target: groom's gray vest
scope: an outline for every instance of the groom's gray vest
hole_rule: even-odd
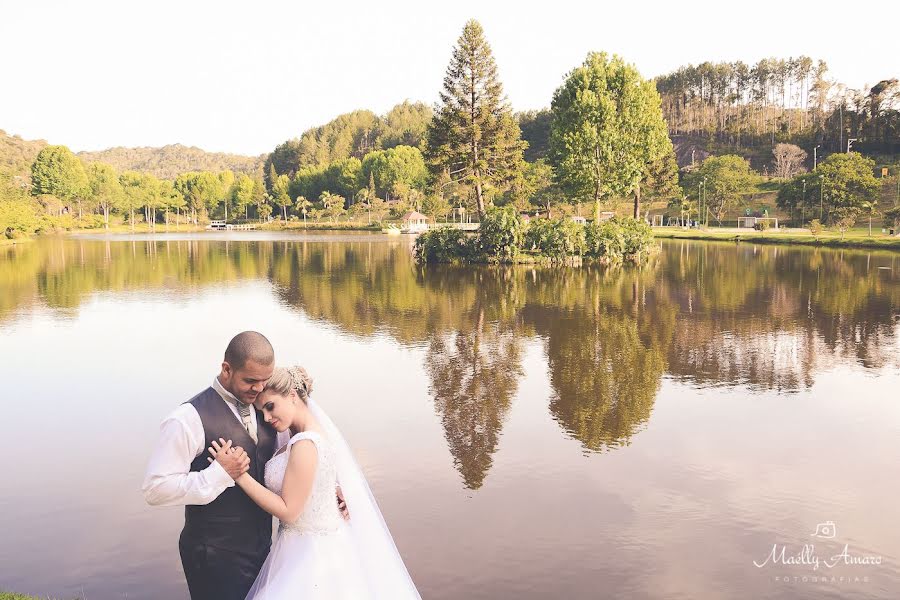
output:
[[[231,551],[253,554],[265,552],[270,548],[272,533],[272,517],[256,505],[238,485],[226,489],[213,501],[206,505],[186,505],[185,510],[185,526],[180,537],[183,543],[208,545]],[[233,441],[233,445],[242,447],[250,457],[249,475],[263,484],[265,463],[271,458],[275,450],[276,434],[273,428],[264,422],[261,414],[257,411],[257,423],[258,443],[254,442],[227,404],[211,386],[187,402],[197,410],[202,422],[205,439],[205,448],[209,448],[212,441],[221,438]],[[190,471],[195,472],[209,467],[208,452],[204,451],[191,462]]]

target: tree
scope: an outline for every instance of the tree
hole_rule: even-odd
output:
[[[361,176],[362,163],[359,158],[353,157],[338,160],[332,163],[325,169],[323,181],[325,189],[351,199],[351,197],[356,191],[360,182]]]
[[[215,208],[220,200],[223,202],[224,208],[224,217],[227,222],[228,216],[228,207],[232,199],[232,190],[235,180],[235,174],[230,170],[225,170],[218,173],[217,177],[219,185],[218,186]]]
[[[273,163],[269,163],[268,168],[266,184],[268,193],[272,191],[277,180],[278,174]]]
[[[579,199],[593,199],[595,206],[595,218],[599,219],[601,199],[614,195],[623,196],[634,193],[634,216],[638,218],[640,209],[640,185],[648,173],[649,165],[663,156],[671,147],[660,105],[660,98],[653,83],[642,78],[636,69],[614,54],[611,59],[604,53],[590,53],[583,65],[570,72],[562,86],[555,91],[551,107],[552,115],[549,155],[554,166],[557,180],[563,190]]]
[[[868,217],[868,234],[870,238],[872,235],[872,220],[875,215],[878,214],[878,202],[873,200],[874,201],[866,201],[861,204],[861,211],[865,213]]]
[[[215,174],[208,172],[190,172],[179,175],[174,182],[174,187],[185,199],[187,206],[192,211],[192,221],[196,226],[198,213],[204,214],[209,210],[216,207],[222,194],[222,182]]]
[[[861,211],[860,206],[848,205],[842,205],[834,208],[830,211],[829,215],[832,222],[841,234],[841,240],[843,240],[845,232],[854,225]]]
[[[378,145],[385,150],[399,145],[415,147],[421,150],[425,144],[428,126],[432,118],[432,108],[421,102],[412,103],[405,101],[394,107],[380,119]]]
[[[297,196],[295,203],[295,210],[300,214],[301,214],[305,224],[307,215],[312,204],[312,203],[302,196]]]
[[[807,216],[818,215],[820,200],[823,196],[821,188],[821,179],[818,173],[802,173],[795,176],[788,182],[782,185],[779,189],[776,202],[778,207],[791,213],[793,220],[795,211],[800,210],[803,223]]]
[[[165,204],[162,191],[162,182],[150,173],[142,173],[140,181],[142,204],[144,211],[144,220],[151,228],[155,230],[156,216],[156,211]]]
[[[377,151],[367,154],[362,163],[361,176],[363,180],[368,179],[374,186],[376,194],[379,190],[384,196],[392,195],[400,196],[412,189],[424,189],[428,176],[428,172],[421,152],[416,148],[405,146],[397,146],[388,150]]]
[[[445,77],[439,105],[429,128],[426,157],[433,173],[449,172],[452,181],[463,183],[472,187],[480,217],[485,214],[485,192],[492,188],[505,189],[522,168],[522,156],[526,144],[520,140],[520,132],[504,95],[491,49],[484,37],[481,25],[476,20],[470,20],[466,24],[453,52]]]
[[[264,222],[268,219],[271,214],[273,210],[272,206],[269,202],[269,196],[265,194],[258,198],[257,213],[260,222]]]
[[[81,161],[65,146],[46,146],[36,156],[31,168],[32,189],[34,195],[52,195],[67,203],[77,199],[80,207],[80,200],[89,193],[88,179]]]
[[[880,185],[874,175],[875,164],[873,160],[864,157],[857,152],[832,154],[819,164],[816,173],[821,179],[821,199],[828,222],[834,224],[840,219],[848,218],[848,211],[838,210],[846,207],[857,208],[857,215],[866,202],[877,201]]]
[[[245,219],[249,219],[249,206],[254,203],[254,188],[255,184],[252,178],[248,175],[242,173],[237,175],[236,179],[231,190],[231,203],[236,213],[245,212]]]
[[[276,178],[272,191],[272,196],[275,202],[282,207],[283,220],[287,221],[287,206],[291,204],[291,199],[289,194],[290,180],[287,175],[281,175]]]
[[[728,209],[744,194],[751,192],[756,181],[756,175],[752,172],[749,162],[740,156],[732,155],[710,156],[701,163],[700,167],[686,177],[684,183],[686,194],[698,193],[701,182],[703,182],[703,191],[702,196],[705,206],[709,207],[717,221],[721,224]]]
[[[120,176],[120,183],[123,191],[122,200],[122,209],[129,211],[131,231],[134,231],[135,225],[135,217],[134,213],[136,208],[146,205],[148,195],[145,185],[145,180],[142,173],[135,171],[125,171]]]
[[[884,221],[885,225],[893,230],[896,236],[900,237],[900,205],[899,205],[883,212]]]
[[[331,218],[334,223],[338,217],[343,216],[346,212],[344,207],[345,203],[345,198],[327,191],[323,191],[319,199],[322,205],[323,209],[322,215]]]
[[[429,194],[424,199],[422,203],[422,212],[437,222],[439,216],[445,217],[451,209],[449,202],[443,197],[437,194]]]
[[[121,202],[123,191],[118,175],[112,166],[104,163],[95,162],[88,166],[87,174],[91,198],[101,209],[104,216],[105,228],[109,230],[109,216],[110,210]]]
[[[780,143],[775,145],[773,149],[774,161],[774,167],[773,172],[775,176],[784,179],[789,179],[803,170],[803,165],[807,157],[807,153],[796,145],[784,143]]]
[[[548,109],[523,111],[515,115],[521,131],[521,137],[528,145],[524,153],[525,160],[530,163],[546,157],[548,149],[552,112]]]
[[[668,150],[660,157],[648,165],[645,173],[643,186],[650,198],[669,198],[680,196],[681,192],[679,186],[678,167],[674,149],[669,142]]]
[[[164,181],[163,182],[165,186],[166,204],[166,223],[168,226],[168,210],[175,210],[176,216],[176,228],[179,224],[182,212],[187,206],[185,198],[175,187],[174,182]]]
[[[526,210],[530,208],[539,207],[547,212],[549,216],[554,205],[560,204],[563,200],[559,189],[553,181],[553,169],[545,159],[539,159],[532,163],[526,163],[525,168],[508,193],[509,199],[519,210]]]

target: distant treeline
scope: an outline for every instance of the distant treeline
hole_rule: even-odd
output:
[[[869,155],[900,155],[900,82],[888,78],[865,90],[853,90],[828,79],[826,63],[809,58],[765,59],[751,66],[741,62],[692,64],[649,82],[621,58],[594,53],[569,73],[547,109],[513,114],[505,97],[493,57],[479,23],[470,20],[455,48],[438,105],[404,101],[380,116],[366,109],[344,114],[275,147],[271,153],[255,158],[204,151],[175,144],[161,148],[113,148],[102,152],[78,153],[0,132],[0,233],[9,236],[69,226],[109,226],[111,214],[132,224],[141,216],[148,223],[189,220],[196,224],[208,218],[376,220],[415,209],[437,220],[475,212],[483,216],[485,205],[513,205],[520,211],[550,213],[581,211],[583,202],[614,204],[633,199],[635,216],[641,216],[640,199],[665,200],[687,215],[713,209],[721,218],[753,186],[753,169],[768,165],[777,144],[794,144],[781,163],[793,165],[782,177],[786,180],[808,169],[814,147],[820,164],[826,155],[853,149]],[[706,153],[755,159],[746,165],[727,156],[715,156],[698,181],[678,169],[670,138],[689,138]],[[613,65],[639,82],[642,96],[612,98],[617,79],[590,92],[610,95],[610,102],[595,106],[583,103],[584,91]],[[804,190],[827,199],[829,183],[799,180],[801,201],[809,202]],[[477,97],[478,106],[468,106],[467,69],[483,79],[476,88],[491,92]],[[634,144],[633,128],[656,122],[659,136],[642,134],[642,143]],[[741,184],[709,199],[719,180]],[[857,180],[877,163],[856,162]],[[713,169],[717,164],[735,168],[728,178]],[[832,192],[835,206],[847,199],[837,187]],[[879,167],[893,162],[889,156],[878,161]]]
[[[869,153],[900,154],[900,82],[895,78],[885,78],[868,89],[856,90],[828,78],[828,68],[824,61],[802,56],[798,58],[765,58],[752,66],[740,61],[688,65],[655,80],[662,99],[662,107],[671,134],[705,135],[738,146],[774,145],[778,141],[804,145],[819,144],[828,152],[846,151],[848,139],[855,139],[852,149]]]

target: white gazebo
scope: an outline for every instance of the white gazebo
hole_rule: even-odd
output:
[[[428,216],[413,210],[408,212],[402,216],[401,223],[401,231],[409,233],[417,233],[427,230]]]

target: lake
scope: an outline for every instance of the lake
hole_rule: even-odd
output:
[[[303,364],[315,380],[315,397],[343,431],[363,468],[403,557],[424,598],[896,598],[900,591],[900,253],[664,240],[659,253],[642,266],[569,268],[416,266],[410,238],[367,234],[247,233],[47,238],[0,249],[0,377],[7,390],[3,447],[7,472],[0,493],[0,589],[71,598],[185,599],[187,594],[176,546],[184,509],[147,507],[139,489],[160,422],[173,408],[211,384],[229,338],[243,329],[261,330],[273,343],[279,364]]]

